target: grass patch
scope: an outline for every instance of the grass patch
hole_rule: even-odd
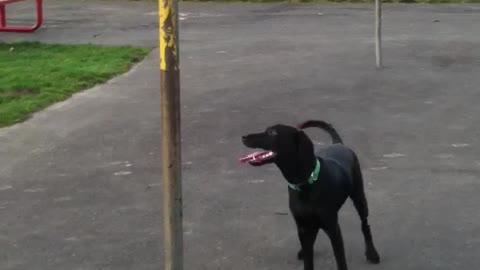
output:
[[[0,127],[9,125],[26,119],[33,113],[54,103],[66,99],[76,92],[103,82],[116,75],[126,72],[132,64],[141,60],[148,54],[149,49],[122,46],[74,45],[50,45],[31,42],[23,43],[0,43]]]

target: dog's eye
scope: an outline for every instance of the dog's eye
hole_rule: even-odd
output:
[[[271,129],[273,130],[268,130],[267,133],[269,136],[276,136],[277,134],[276,130],[275,130]]]

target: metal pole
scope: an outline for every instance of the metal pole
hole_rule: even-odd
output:
[[[382,5],[381,0],[375,0],[375,42],[376,60],[376,64],[377,68],[381,68],[382,66],[382,52],[381,35],[382,15],[381,5]]]
[[[161,117],[162,123],[161,127],[162,141],[162,180],[163,214],[164,256],[164,270],[183,270],[183,240],[182,217],[182,191],[181,166],[180,98],[179,56],[178,39],[178,0],[159,0],[159,40],[161,87]]]
[[[0,28],[2,28],[6,27],[6,15],[5,6],[4,4],[0,4]]]

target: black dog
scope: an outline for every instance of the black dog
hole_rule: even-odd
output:
[[[254,166],[260,166],[270,163],[276,164],[288,182],[289,187],[289,202],[290,210],[296,222],[301,247],[297,258],[304,261],[304,270],[314,270],[313,247],[319,229],[323,229],[331,241],[338,269],[347,270],[346,260],[342,235],[338,220],[338,212],[348,197],[351,198],[361,219],[361,226],[365,241],[366,249],[366,259],[372,263],[379,263],[380,259],[373,242],[368,219],[368,208],[364,190],[361,170],[357,156],[351,149],[343,145],[341,138],[331,125],[322,121],[308,121],[296,128],[283,125],[277,125],[267,128],[265,132],[243,136],[242,140],[245,146],[252,148],[259,148],[265,150],[256,152],[241,159],[242,161],[247,162]],[[301,129],[317,126],[329,133],[334,144],[324,148],[315,155],[313,143]]]

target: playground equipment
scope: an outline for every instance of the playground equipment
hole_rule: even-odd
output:
[[[24,0],[0,0],[0,32],[33,32],[37,30],[42,24],[43,20],[43,13],[42,4],[43,0],[35,0],[36,4],[36,8],[37,18],[36,24],[32,26],[7,26],[6,10],[6,6],[7,4],[11,4],[17,2],[26,1]]]

